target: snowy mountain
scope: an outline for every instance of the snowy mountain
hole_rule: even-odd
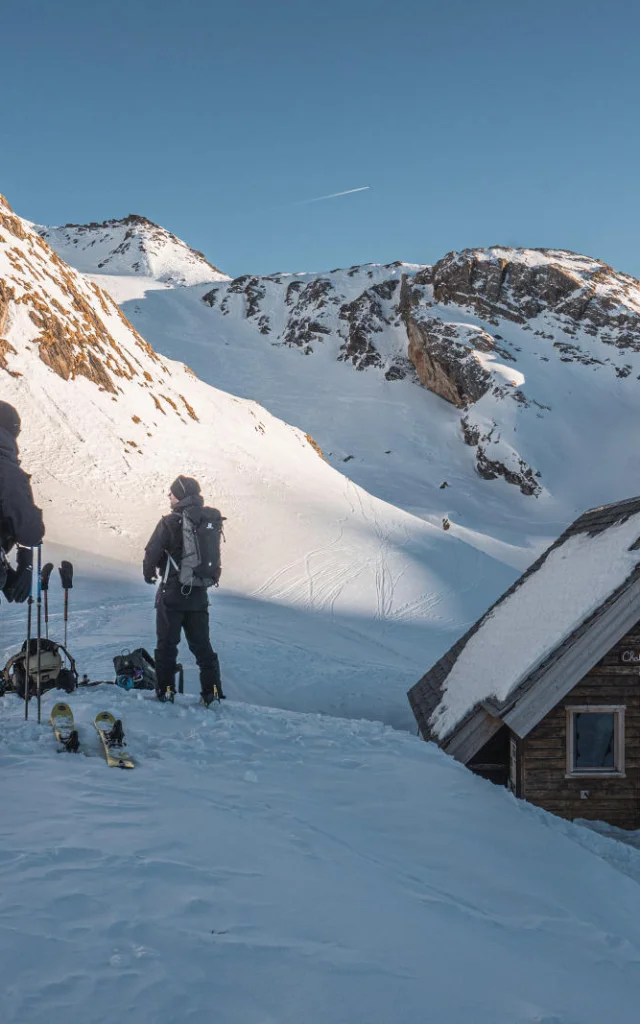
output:
[[[212,286],[148,287],[149,279],[132,274],[104,274],[86,251],[82,263],[91,281],[110,293],[157,352],[187,362],[200,378],[229,393],[257,400],[273,414],[313,437],[328,464],[371,495],[438,528],[446,518],[451,528],[434,541],[443,558],[443,577],[455,595],[453,608],[469,591],[473,606],[488,606],[499,594],[498,586],[522,571],[585,508],[627,496],[635,489],[640,460],[628,440],[637,425],[636,392],[640,366],[640,284],[596,260],[561,251],[496,248],[449,254],[431,267],[402,264],[356,266],[323,274],[279,274],[215,282]],[[409,603],[400,615],[418,623],[427,607],[430,635],[419,674],[458,622],[461,633],[471,620],[467,603],[446,616],[439,642],[440,583],[432,595]],[[298,601],[301,590],[288,584],[274,576],[263,593],[270,599]],[[491,570],[478,572],[474,557],[489,556]],[[376,611],[387,624],[397,614]],[[453,538],[469,551],[451,548]]]
[[[168,285],[190,285],[228,280],[228,277],[207,261],[203,254],[191,248],[165,229],[139,215],[131,214],[122,219],[84,225],[71,224],[55,227],[34,226],[39,233],[64,260],[79,270],[106,274],[135,275]]]
[[[0,325],[3,398],[16,404],[23,420],[22,456],[45,514],[48,541],[74,551],[86,577],[78,582],[85,630],[102,630],[89,585],[106,557],[139,580],[142,551],[156,521],[166,510],[168,484],[182,471],[199,478],[206,496],[227,516],[223,579],[216,621],[231,623],[218,644],[238,696],[291,708],[371,716],[409,727],[411,719],[405,691],[421,673],[424,653],[452,640],[460,625],[482,612],[488,589],[494,598],[515,573],[458,540],[443,545],[443,531],[370,495],[332,468],[321,456],[312,437],[272,415],[251,399],[242,400],[199,381],[185,365],[159,356],[128,322],[108,292],[64,263],[48,244],[3,203],[0,213]],[[152,645],[153,613],[149,607],[142,637],[128,607],[109,605],[112,631],[96,662],[86,666],[94,676],[110,669],[114,632],[123,638],[118,646]],[[272,665],[264,654],[272,645],[287,644],[289,672],[282,678],[282,658]],[[460,595],[456,581],[461,575],[471,578]],[[153,595],[142,585],[141,598],[149,603]],[[290,629],[295,618],[297,641],[291,645]],[[247,618],[254,624],[247,644]],[[256,640],[264,627],[268,639]]]
[[[102,1024],[105,1015],[135,1024],[306,1022],[310,1024],[431,1020],[445,1024],[624,1024],[636,1013],[640,948],[640,864],[636,838],[564,822],[481,780],[414,735],[405,691],[514,578],[577,505],[625,494],[638,466],[624,432],[634,427],[636,284],[569,255],[494,249],[445,258],[444,267],[363,267],[339,273],[189,284],[189,248],[165,249],[166,261],[141,266],[130,247],[100,266],[112,243],[90,245],[45,233],[86,271],[75,270],[0,199],[0,377],[3,395],[22,415],[21,454],[47,522],[45,558],[74,560],[69,641],[81,672],[110,679],[114,653],[153,641],[153,589],[140,583],[141,548],[165,506],[168,483],[188,470],[227,517],[222,586],[212,596],[212,633],[229,699],[216,709],[199,707],[193,661],[185,655],[186,691],[172,706],[106,685],[72,694],[82,754],[58,753],[47,720],[56,692],[44,696],[42,725],[11,693],[0,699],[3,824],[0,899],[2,1021],[8,1024]],[[121,717],[137,768],[125,774],[106,768],[91,721],[104,708]],[[25,607],[1,607],[4,655],[14,652],[25,635]],[[62,600],[56,580],[50,592],[50,637],[62,635]]]

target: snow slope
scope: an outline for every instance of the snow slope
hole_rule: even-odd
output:
[[[288,346],[273,346],[243,319],[219,316],[202,302],[202,288],[172,289],[129,298],[130,278],[94,278],[122,303],[127,316],[158,350],[174,358],[184,358],[199,377],[235,394],[255,397],[275,415],[300,426],[318,442],[329,463],[368,492],[440,528],[445,514],[454,522],[450,535],[520,571],[562,530],[568,513],[551,497],[534,503],[501,480],[492,486],[477,476],[473,450],[461,441],[459,411],[409,379],[389,381],[376,369],[360,373],[337,359],[326,339],[308,358]],[[441,482],[447,481],[450,487],[440,491]],[[398,345],[403,339],[397,327]]]
[[[582,510],[628,496],[640,470],[638,454],[628,440],[638,426],[637,399],[640,352],[611,343],[623,333],[614,320],[618,314],[636,318],[640,291],[623,280],[607,325],[598,328],[547,308],[521,323],[513,320],[513,303],[489,310],[437,299],[434,284],[416,284],[431,268],[365,266],[318,275],[278,275],[217,285],[209,293],[213,306],[203,303],[203,288],[172,289],[131,296],[126,276],[103,282],[139,329],[164,354],[186,360],[202,379],[236,394],[254,397],[276,415],[300,426],[317,440],[330,463],[372,494],[438,526],[446,515],[457,537],[522,571]],[[419,304],[411,310],[412,320],[452,346],[454,366],[469,358],[489,378],[488,390],[464,410],[422,387],[408,358],[408,332],[399,310],[402,278],[409,282]],[[568,254],[556,254],[556,261],[567,274],[577,274]],[[612,302],[610,276],[594,288],[603,290],[602,302]],[[589,262],[585,288],[602,264]],[[488,337],[496,347],[487,353],[476,346]],[[362,347],[354,343],[358,325],[364,323]],[[519,482],[536,490],[534,495],[521,493]],[[548,258],[540,254],[541,270],[547,273]],[[518,251],[510,251],[514,268]]]
[[[297,1023],[442,1024],[627,1024],[636,1017],[640,962],[640,852],[554,818],[473,776],[432,746],[377,724],[257,709],[232,702],[208,712],[186,695],[173,707],[106,687],[73,695],[85,755],[57,754],[49,726],[23,722],[21,703],[13,696],[0,700],[0,754],[3,782],[0,907],[2,1017],[4,1024],[96,1024],[125,1018],[129,1024],[234,1024]],[[104,707],[123,717],[138,768],[128,772],[106,769],[90,722]]]

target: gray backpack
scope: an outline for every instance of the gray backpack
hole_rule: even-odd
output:
[[[169,554],[165,580],[171,563],[178,573],[180,583],[184,587],[205,587],[218,586],[221,572],[221,539],[224,539],[223,523],[225,519],[217,509],[205,507],[184,509],[181,514],[182,524],[182,558],[179,566]]]

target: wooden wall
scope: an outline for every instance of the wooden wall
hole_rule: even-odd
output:
[[[640,651],[640,621],[529,734],[519,745],[519,767],[520,796],[562,817],[605,821],[626,829],[640,829],[640,665],[620,665],[620,655],[623,650],[633,648]],[[590,705],[625,705],[625,777],[585,777],[565,778],[567,763],[567,706]],[[586,798],[581,797],[582,790],[589,792]]]

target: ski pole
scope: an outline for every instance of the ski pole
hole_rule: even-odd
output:
[[[73,567],[71,562],[63,560],[59,568],[59,572],[65,596],[64,597],[64,646],[67,647],[68,600],[68,591],[73,587]]]
[[[43,566],[41,574],[41,588],[44,595],[44,605],[45,633],[47,640],[48,638],[48,599],[49,579],[54,567],[52,563],[48,562]]]
[[[28,601],[28,606],[27,637],[26,644],[24,692],[25,708],[25,720],[28,720],[29,685],[30,675],[30,654],[31,634],[32,612],[33,597],[30,591]],[[31,549],[31,554],[33,559],[33,549]]]
[[[41,612],[42,606],[41,585],[42,563],[42,547],[39,543],[37,550],[37,645],[37,682],[36,686],[37,700],[37,719],[39,725],[41,721]]]

